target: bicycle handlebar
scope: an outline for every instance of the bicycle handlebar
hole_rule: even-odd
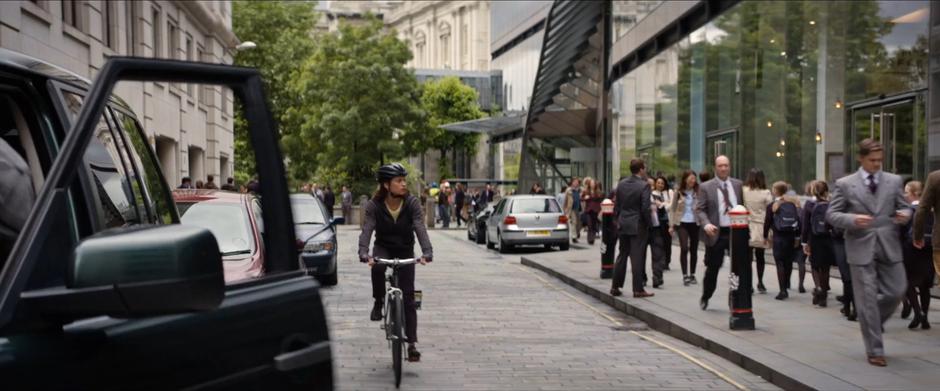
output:
[[[387,259],[375,257],[375,263],[380,264],[398,266],[404,265],[413,264],[417,263],[418,258],[394,259]]]

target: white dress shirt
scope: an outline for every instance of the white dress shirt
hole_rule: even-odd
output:
[[[731,220],[728,214],[728,210],[725,206],[725,202],[721,187],[725,185],[730,199],[730,205],[734,206],[738,205],[736,194],[730,180],[723,180],[715,178],[718,182],[719,186],[717,190],[717,196],[719,212],[719,227],[731,227]]]

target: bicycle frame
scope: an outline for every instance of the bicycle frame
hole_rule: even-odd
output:
[[[383,322],[382,327],[386,332],[386,337],[390,345],[395,338],[394,333],[388,328],[389,320],[389,309],[390,304],[393,299],[400,303],[403,303],[402,298],[403,292],[398,286],[398,269],[403,266],[416,263],[418,258],[398,259],[390,259],[376,258],[375,263],[391,267],[391,274],[386,277],[386,281],[390,284],[387,287],[383,309]],[[404,327],[403,323],[396,326],[399,327]]]

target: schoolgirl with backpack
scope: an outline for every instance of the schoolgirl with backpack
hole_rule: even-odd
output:
[[[764,238],[769,240],[771,231],[773,233],[772,242],[774,260],[776,265],[780,293],[775,297],[778,301],[788,299],[788,291],[794,261],[798,253],[798,241],[801,231],[801,225],[799,201],[793,197],[785,196],[789,188],[787,182],[777,181],[772,187],[774,202],[767,206],[764,228]]]
[[[930,290],[933,285],[935,273],[932,257],[933,252],[932,241],[932,233],[934,222],[934,214],[929,214],[924,225],[925,246],[918,248],[913,245],[913,219],[901,228],[903,256],[908,285],[906,296],[906,301],[913,313],[914,317],[908,327],[913,330],[919,327],[926,330],[931,328],[927,318],[929,305],[931,297]],[[922,191],[922,182],[912,181],[905,185],[905,197],[911,205],[912,216],[918,210]]]
[[[836,257],[832,232],[833,228],[825,219],[829,204],[829,192],[827,183],[823,181],[814,181],[812,191],[816,198],[815,202],[808,202],[805,206],[803,213],[803,223],[801,238],[803,246],[803,251],[810,259],[812,275],[816,287],[813,292],[813,304],[822,307],[826,307],[830,288],[829,279],[831,266],[836,264]]]

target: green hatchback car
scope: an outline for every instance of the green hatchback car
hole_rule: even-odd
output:
[[[333,383],[332,359],[325,314],[316,280],[299,269],[290,203],[275,130],[257,70],[222,65],[136,58],[110,58],[93,84],[52,65],[0,48],[0,150],[2,162],[17,162],[19,183],[1,176],[0,195],[17,194],[36,198],[11,212],[12,203],[0,205],[0,378],[4,389],[332,389]],[[222,85],[231,89],[242,103],[257,161],[264,222],[264,277],[225,285],[219,243],[206,228],[183,225],[157,161],[135,114],[111,92],[118,80],[155,81]]]

